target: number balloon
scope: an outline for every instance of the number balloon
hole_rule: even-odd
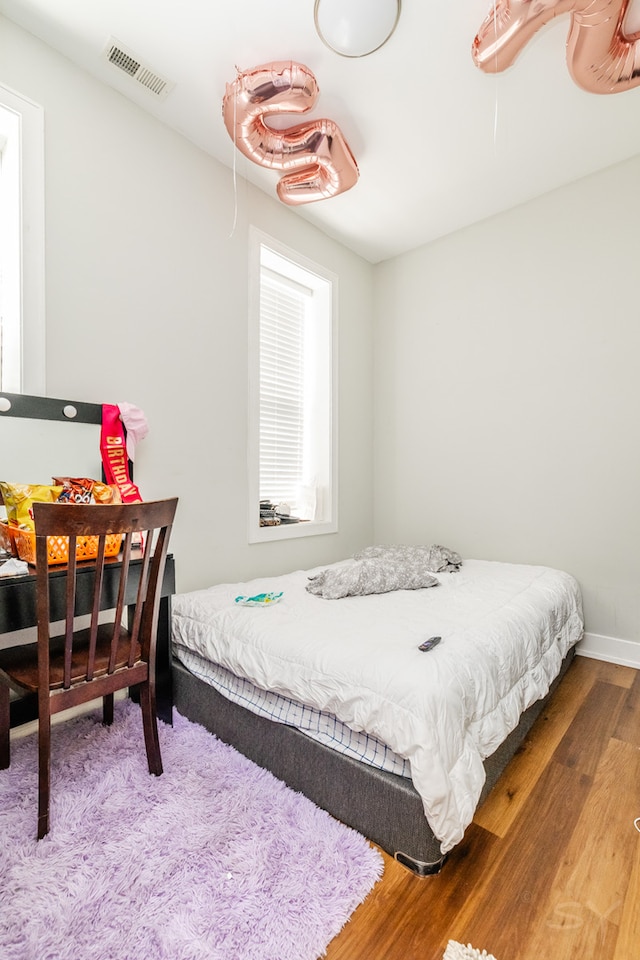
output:
[[[488,73],[500,72],[510,66],[534,33],[556,16],[570,14],[570,25],[566,51],[568,67],[573,80],[586,91],[601,94],[622,92],[640,84],[640,33],[625,35],[623,28],[624,20],[630,0],[495,0],[494,5],[479,30],[472,45],[472,54],[477,67]]]
[[[304,113],[313,107],[319,92],[315,77],[307,67],[291,61],[271,62],[240,73],[233,83],[227,84],[223,104],[223,118],[227,131],[237,147],[243,154],[258,165],[285,172],[276,186],[279,199],[290,205],[297,205],[335,196],[353,187],[359,178],[358,166],[349,147],[338,126],[332,120],[318,119],[283,129],[273,129],[266,124],[265,117]]]

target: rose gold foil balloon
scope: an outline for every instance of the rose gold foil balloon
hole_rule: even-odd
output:
[[[223,118],[227,131],[239,150],[256,164],[285,173],[277,185],[278,198],[290,205],[297,205],[335,196],[353,187],[359,176],[357,164],[338,126],[331,120],[321,119],[282,129],[268,127],[264,118],[286,114],[304,113],[313,107],[319,92],[315,77],[307,67],[290,60],[265,64],[240,73],[233,83],[227,84],[223,104]]]
[[[623,24],[630,0],[495,0],[494,5],[479,30],[472,45],[472,54],[477,67],[488,73],[499,72],[510,66],[525,45],[540,28],[555,17],[565,14],[571,15],[566,53],[569,70],[574,81],[588,92],[603,94],[626,91],[640,84],[640,33],[624,35]]]

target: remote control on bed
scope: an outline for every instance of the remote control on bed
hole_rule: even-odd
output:
[[[425,652],[429,651],[439,644],[442,638],[439,636],[433,636],[419,644],[418,650]]]

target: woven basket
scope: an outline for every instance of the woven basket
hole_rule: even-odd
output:
[[[15,535],[14,528],[7,522],[9,521],[2,519],[4,520],[0,520],[0,548],[11,556],[15,557],[17,556],[17,552],[15,544]]]
[[[36,537],[33,531],[14,529],[15,545],[19,558],[32,565],[36,565]],[[47,537],[48,565],[67,563],[69,554],[69,537],[51,535]],[[76,561],[96,559],[97,555],[99,538],[95,536],[78,536],[76,543]],[[122,535],[118,534],[106,535],[105,556],[117,556],[121,547]]]

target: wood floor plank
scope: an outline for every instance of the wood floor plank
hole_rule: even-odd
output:
[[[578,655],[575,660],[575,663],[580,665],[592,677],[594,681],[598,680],[627,688],[631,686],[638,672],[636,669],[622,665],[594,659],[589,657]]]
[[[514,960],[514,944],[525,943],[538,920],[539,905],[552,882],[557,868],[557,863],[570,839],[591,786],[589,779],[576,769],[551,762],[542,773],[528,803],[514,824],[506,842],[501,844],[494,859],[487,867],[482,882],[456,918],[452,928],[453,940],[476,943],[499,958],[504,956]]]
[[[623,701],[618,721],[614,731],[614,737],[636,746],[640,748],[640,671],[636,671],[634,681]]]
[[[503,838],[531,794],[544,767],[550,760],[598,677],[600,672],[586,668],[582,658],[575,658],[548,706],[542,713],[522,746],[474,817],[475,823]]]
[[[585,904],[577,901],[567,900],[558,903],[553,914],[545,920],[542,937],[528,940],[517,954],[517,960],[538,960],[542,957],[548,957],[554,960],[593,960],[601,960],[612,957],[617,937],[617,928],[605,917],[600,916]],[[634,960],[633,954],[624,960]]]
[[[555,761],[579,769],[588,776],[593,776],[604,747],[613,734],[627,691],[627,689],[598,680],[562,739],[553,756]],[[585,740],[591,749],[585,750]]]
[[[634,818],[640,816],[640,755],[634,729],[640,673],[626,668],[580,657],[562,682],[550,706],[550,721],[540,718],[529,736],[533,746],[506,771],[506,780],[518,788],[508,813],[472,824],[438,877],[419,879],[385,856],[385,875],[327,950],[326,960],[441,960],[449,938],[493,953],[498,960],[640,960],[640,834],[633,827]],[[500,828],[500,833],[484,826],[485,822]]]
[[[640,954],[640,834],[636,830],[635,835],[631,835],[628,842],[634,847],[634,860],[629,883],[626,893],[614,954],[612,960],[631,960]],[[636,812],[640,817],[640,789],[636,794],[637,805]]]
[[[327,949],[326,960],[383,960],[395,957],[410,960],[414,957],[424,960],[441,960],[456,916],[479,887],[487,864],[491,862],[496,839],[472,824],[463,841],[453,852],[439,875],[433,877],[417,878],[385,854],[385,876],[353,915],[350,922]]]
[[[605,957],[613,955],[630,879],[636,862],[637,846],[633,835],[633,813],[637,803],[637,789],[640,782],[640,750],[630,745],[611,738],[601,756],[589,794],[548,893],[541,903],[539,920],[532,932],[521,960],[534,960],[545,955],[560,960],[571,960],[590,944],[591,956]]]

